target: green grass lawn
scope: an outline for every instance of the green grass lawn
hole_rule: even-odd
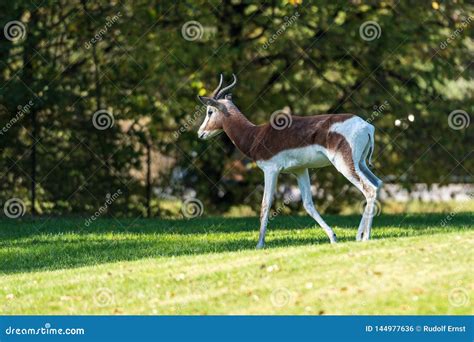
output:
[[[358,244],[354,239],[360,216],[324,216],[335,229],[340,243],[331,246],[323,232],[309,217],[282,216],[270,221],[266,250],[255,250],[258,233],[258,218],[207,218],[187,220],[131,220],[100,219],[87,228],[82,219],[0,220],[0,314],[472,314],[474,250],[473,214],[459,213],[446,220],[447,214],[399,215],[384,215],[375,218],[372,241]]]

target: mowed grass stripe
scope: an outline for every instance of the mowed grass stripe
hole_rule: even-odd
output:
[[[457,289],[472,299],[474,281],[472,276],[474,233],[468,229],[460,232],[443,233],[405,238],[392,238],[364,243],[348,242],[335,245],[311,245],[273,248],[262,251],[247,250],[212,254],[162,257],[47,272],[3,275],[0,296],[7,299],[2,309],[2,313],[11,313],[150,314],[394,314],[471,314],[469,303],[455,307],[447,297]],[[96,299],[101,288],[113,299],[103,305]]]
[[[228,219],[224,218],[204,218],[189,220],[123,220],[103,219],[96,221],[91,227],[85,227],[82,219],[23,220],[0,220],[0,274],[18,273],[71,268],[119,261],[136,260],[144,258],[207,254],[254,249],[258,235],[258,219],[251,218]],[[441,224],[447,215],[390,215],[377,217],[373,231],[373,239],[402,237],[468,230],[472,229],[473,214],[459,213],[446,224]],[[310,217],[278,217],[270,223],[267,242],[268,248],[313,245],[317,244],[324,245],[328,244],[328,238]],[[340,242],[354,241],[360,216],[328,216],[328,222],[334,227]]]

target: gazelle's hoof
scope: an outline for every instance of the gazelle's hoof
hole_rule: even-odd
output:
[[[337,242],[337,236],[334,234],[332,238],[330,238],[330,243],[332,244],[336,244]]]
[[[256,247],[256,249],[262,249],[266,246],[264,245],[266,244],[262,243],[259,242]]]
[[[363,232],[359,235],[361,236],[357,235],[356,240],[361,242],[368,241],[370,237],[367,233],[366,235],[365,232]]]

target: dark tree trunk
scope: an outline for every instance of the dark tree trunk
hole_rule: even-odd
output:
[[[147,153],[147,159],[146,164],[147,162],[146,179],[146,197],[147,217],[150,218],[151,216],[151,144],[147,143],[146,147]]]
[[[36,151],[37,131],[37,119],[36,110],[33,110],[31,114],[32,124],[32,139],[33,139],[31,147],[31,204],[31,212],[32,216],[36,216],[36,210],[35,206],[36,200],[36,171],[37,167],[36,156]]]
[[[37,153],[36,144],[38,140],[39,132],[38,121],[37,116],[39,103],[37,103],[39,99],[35,94],[35,104],[31,109],[30,116],[31,114],[31,136],[32,140],[30,148],[31,174],[30,173],[31,183],[31,215],[36,216],[36,195],[37,161]],[[25,85],[34,91],[35,87],[33,60],[32,60],[35,54],[36,48],[36,39],[39,39],[32,35],[28,35],[24,44],[23,59],[24,64],[23,71],[22,80]],[[29,27],[36,27],[38,19],[38,12],[32,10],[30,20]],[[23,103],[28,103],[32,98],[25,97]]]

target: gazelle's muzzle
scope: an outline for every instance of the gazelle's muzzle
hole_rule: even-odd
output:
[[[198,131],[198,137],[203,140],[206,140],[216,136],[223,131],[219,129],[218,130],[208,131],[206,130]]]

